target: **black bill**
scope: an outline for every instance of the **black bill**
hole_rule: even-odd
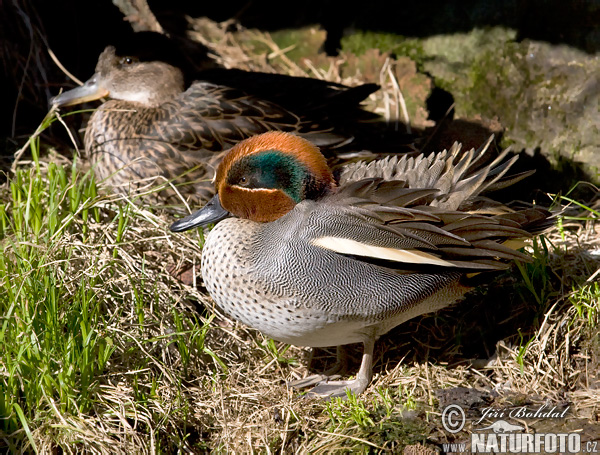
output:
[[[174,232],[182,232],[197,227],[204,226],[211,223],[215,223],[231,215],[230,213],[224,209],[221,205],[218,194],[216,194],[204,207],[196,212],[189,215],[182,219],[177,221],[170,226],[170,230]]]

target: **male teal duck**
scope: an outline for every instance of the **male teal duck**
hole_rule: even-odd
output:
[[[373,83],[351,88],[335,84],[324,83],[320,98],[314,99],[316,92],[308,93],[303,102],[299,94],[281,94],[284,105],[275,103],[276,95],[266,98],[246,93],[236,88],[205,81],[196,81],[185,90],[184,75],[179,68],[161,60],[146,60],[131,56],[118,55],[114,46],[108,46],[99,57],[95,73],[83,86],[60,94],[51,101],[54,106],[66,106],[109,97],[89,118],[84,140],[85,150],[91,161],[98,178],[119,192],[128,192],[134,188],[148,188],[158,183],[170,182],[160,196],[169,200],[178,199],[176,189],[183,195],[206,201],[212,194],[212,178],[217,165],[226,150],[241,140],[256,134],[272,130],[291,131],[308,138],[322,147],[335,148],[352,140],[352,136],[335,127],[330,118],[340,115],[345,121],[354,113],[365,113],[358,104],[379,87]],[[297,85],[289,84],[285,87],[313,87],[308,78],[294,78],[299,81]],[[233,82],[252,79],[242,78],[238,70],[228,77]],[[267,83],[260,85],[262,94],[272,79],[267,79]],[[213,77],[226,77],[222,70]],[[246,83],[244,87],[260,86]]]
[[[288,133],[272,132],[246,139],[232,148],[218,167],[215,182],[217,193],[203,209],[172,224],[172,232],[218,222],[206,238],[202,256],[202,276],[206,287],[218,306],[236,319],[277,340],[300,346],[321,347],[363,343],[364,349],[360,371],[353,381],[321,381],[310,393],[323,396],[345,396],[346,390],[361,394],[371,381],[374,342],[388,331],[413,317],[442,308],[462,298],[469,291],[469,275],[508,268],[512,260],[530,261],[527,255],[516,250],[524,240],[552,225],[552,213],[538,206],[513,210],[480,195],[487,191],[504,187],[530,174],[504,176],[517,157],[506,160],[507,150],[489,164],[481,166],[488,143],[480,150],[459,154],[460,147],[427,156],[396,156],[366,163],[347,164],[337,182],[318,148],[308,141]]]

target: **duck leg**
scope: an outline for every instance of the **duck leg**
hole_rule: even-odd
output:
[[[357,395],[363,392],[367,387],[372,377],[373,355],[375,339],[370,337],[364,344],[364,350],[360,369],[355,379],[346,381],[324,381],[316,385],[307,395],[309,397],[347,397],[346,390],[349,390]]]
[[[336,353],[336,363],[322,374],[317,374],[293,381],[287,383],[288,387],[296,388],[296,389],[309,387],[324,381],[333,379],[337,379],[347,371],[348,359],[347,350],[345,346],[337,346]]]

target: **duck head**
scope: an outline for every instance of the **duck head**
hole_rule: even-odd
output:
[[[216,222],[230,215],[258,222],[268,222],[276,220],[290,211],[301,201],[307,199],[316,199],[335,188],[335,181],[326,160],[317,147],[304,139],[289,133],[279,132],[269,132],[244,140],[237,144],[228,152],[219,165],[215,178],[216,194],[208,204],[197,212],[176,222],[169,228],[173,231],[178,232]]]
[[[73,105],[95,100],[104,97],[141,104],[146,107],[157,107],[182,93],[184,89],[184,78],[181,70],[165,62],[159,61],[141,61],[135,56],[118,56],[115,47],[109,45],[101,54],[98,61],[95,74],[82,86],[63,93],[51,99],[51,104],[58,107]]]

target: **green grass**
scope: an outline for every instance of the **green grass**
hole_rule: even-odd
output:
[[[594,328],[599,324],[600,304],[600,282],[591,282],[574,288],[572,293],[569,297],[569,300],[575,309],[578,317],[586,321],[590,328]]]
[[[379,389],[371,398],[359,397],[348,391],[346,398],[335,398],[325,404],[324,412],[329,418],[327,432],[345,441],[343,445],[338,442],[339,446],[356,453],[378,453],[382,452],[401,453],[404,446],[425,441],[428,432],[427,427],[422,421],[413,418],[417,407],[413,394],[404,387]]]
[[[123,433],[122,423],[133,418],[149,437],[157,453],[171,452],[188,443],[189,429],[186,424],[193,412],[185,395],[186,380],[197,372],[199,359],[206,359],[214,378],[226,373],[227,367],[205,342],[212,318],[205,320],[176,306],[175,295],[168,297],[158,287],[169,288],[159,281],[150,281],[143,254],[140,265],[126,263],[136,246],[132,238],[136,214],[131,205],[124,201],[107,205],[105,198],[99,197],[93,175],[79,171],[76,159],[69,168],[53,163],[41,163],[38,138],[30,140],[31,165],[17,168],[0,197],[0,428],[0,452],[18,453],[47,452],[49,447],[109,453],[122,453],[128,444],[136,445],[136,430],[125,436],[127,444],[121,447],[119,438],[110,434],[112,426],[115,434]],[[182,375],[175,376],[162,359],[152,352],[156,346],[174,347]],[[107,433],[94,442],[94,427],[98,423]],[[157,321],[163,321],[171,330],[157,335]],[[136,324],[127,321],[130,310],[136,314]],[[126,391],[114,402],[118,388]],[[167,383],[170,389],[168,396],[163,393]],[[165,317],[164,307],[170,308]]]
[[[280,364],[285,365],[297,365],[298,361],[294,358],[289,358],[285,356],[290,347],[290,345],[278,343],[272,339],[267,339],[265,343],[259,346],[266,351],[268,356],[269,357],[275,360]],[[282,346],[278,347],[278,344]]]
[[[74,280],[69,276],[71,247],[58,239],[69,234],[79,241],[85,240],[87,220],[90,216],[98,218],[100,213],[92,203],[96,196],[94,183],[90,176],[77,174],[75,164],[69,172],[51,162],[43,178],[37,161],[34,169],[18,169],[10,184],[10,198],[1,211],[0,298],[0,352],[3,372],[0,382],[0,414],[6,417],[0,421],[0,428],[8,437],[8,449],[16,451],[24,430],[32,449],[36,449],[31,433],[33,421],[43,421],[48,414],[75,414],[89,412],[98,383],[96,379],[104,370],[113,350],[111,337],[99,330],[104,321],[100,303],[92,289],[98,285],[98,275],[83,274]]]
[[[569,248],[566,242],[563,247],[552,245],[548,239],[543,235],[533,239],[532,248],[533,261],[527,264],[516,262],[521,279],[516,288],[523,302],[527,303],[533,298],[537,310],[533,328],[537,331],[540,321],[555,302],[561,299],[560,283],[550,265],[550,254],[569,254]],[[591,329],[597,326],[600,307],[600,285],[597,281],[590,282],[589,274],[595,270],[587,270],[585,274],[580,276],[576,274],[562,277],[572,282],[568,301],[575,310],[574,317],[568,320],[569,327],[580,326],[582,321]],[[567,215],[560,213],[557,217],[557,231],[564,242],[566,238],[565,222],[573,221],[596,222],[600,219],[600,213],[587,205],[567,196],[560,196],[554,195],[554,202],[558,201],[581,209],[578,215]],[[530,346],[534,340],[535,334],[518,329],[518,343],[516,359],[522,375]]]
[[[517,289],[523,301],[528,302],[532,297],[540,310],[540,313],[544,311],[548,301],[557,294],[552,283],[552,278],[550,274],[549,261],[550,247],[549,242],[545,236],[538,236],[533,239],[532,245],[533,253],[532,252],[533,261],[529,263],[515,262],[521,276],[522,280]]]
[[[265,339],[241,327],[215,328],[214,315],[204,317],[182,302],[192,290],[176,283],[161,265],[169,259],[194,258],[204,242],[202,233],[181,235],[168,233],[166,227],[173,216],[160,217],[127,200],[99,195],[92,175],[80,172],[77,160],[66,167],[40,160],[40,143],[36,137],[30,141],[31,164],[20,165],[0,193],[0,383],[0,453],[61,452],[133,453],[152,450],[156,453],[268,450],[277,453],[302,445],[308,452],[395,453],[408,444],[426,442],[437,424],[433,394],[423,392],[467,383],[455,366],[430,365],[425,387],[421,377],[407,386],[396,378],[419,377],[419,367],[409,361],[394,373],[382,373],[366,395],[328,402],[311,402],[296,395],[289,397],[281,380],[293,369],[303,370],[302,349]],[[515,363],[504,362],[525,377],[541,348],[534,334],[540,322],[561,297],[574,323],[592,328],[598,325],[600,286],[589,278],[595,269],[572,279],[565,296],[553,269],[552,256],[568,252],[542,237],[533,241],[533,263],[518,265],[515,290],[537,315],[532,323],[513,332],[518,346]],[[597,209],[588,209],[588,217],[564,218],[578,221],[598,218]],[[561,225],[563,239],[570,233]],[[588,206],[572,201],[583,210]],[[261,426],[254,419],[262,416]]]
[[[585,282],[572,285],[572,291],[569,296],[569,301],[576,310],[577,317],[586,321],[589,327],[593,328],[596,327],[599,321],[600,307],[600,283],[598,280],[598,271],[589,270],[589,273],[594,273],[595,280],[590,279],[593,277],[588,277]],[[566,216],[565,220],[573,221],[596,222],[600,221],[600,211],[567,196],[561,196],[561,200],[565,202],[573,205],[581,209],[581,213],[577,216]]]

